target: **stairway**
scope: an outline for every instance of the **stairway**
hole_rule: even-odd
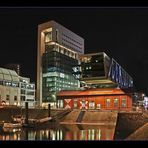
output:
[[[81,122],[85,113],[85,111],[81,111],[79,114],[78,118],[77,118],[76,122]]]

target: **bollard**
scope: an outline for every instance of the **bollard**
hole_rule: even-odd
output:
[[[28,140],[28,129],[26,129],[25,132],[25,140]]]
[[[28,102],[25,102],[25,124],[28,125]]]
[[[50,117],[50,112],[51,108],[50,104],[48,104],[48,117]]]

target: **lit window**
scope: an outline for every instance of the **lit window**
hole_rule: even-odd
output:
[[[110,107],[110,99],[106,99],[106,107]]]
[[[52,41],[52,32],[47,32],[49,33],[45,33],[45,42],[49,42]]]
[[[97,104],[97,109],[101,109],[101,104]]]
[[[74,100],[74,108],[77,108],[77,100]]]
[[[94,101],[90,101],[89,104],[89,109],[95,109],[95,102]]]
[[[118,107],[118,99],[116,97],[114,100],[114,107]]]
[[[126,98],[122,98],[122,107],[126,107]]]

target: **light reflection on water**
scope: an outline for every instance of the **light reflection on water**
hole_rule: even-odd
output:
[[[52,128],[48,128],[39,130],[27,129],[21,129],[21,131],[11,132],[4,132],[0,131],[0,140],[52,140],[50,141],[55,140],[113,140],[114,131],[114,127],[106,126],[85,126],[87,125],[83,126],[80,127],[76,125],[66,125],[62,126],[58,126],[60,127],[54,129]]]

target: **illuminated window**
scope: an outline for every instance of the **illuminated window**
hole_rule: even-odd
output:
[[[118,99],[116,97],[114,100],[114,107],[118,107]]]
[[[126,98],[122,98],[122,107],[126,107],[127,106],[126,102]]]
[[[90,101],[89,104],[89,109],[95,109],[95,102],[94,101]]]
[[[110,107],[110,99],[106,99],[106,107]]]
[[[58,100],[58,106],[59,108],[63,108],[63,104],[64,106],[63,101],[64,100]]]
[[[77,108],[77,100],[74,100],[74,108]]]
[[[52,32],[47,32],[49,33],[45,33],[45,41],[46,43],[52,41]]]
[[[97,109],[101,109],[101,104],[97,104]]]

